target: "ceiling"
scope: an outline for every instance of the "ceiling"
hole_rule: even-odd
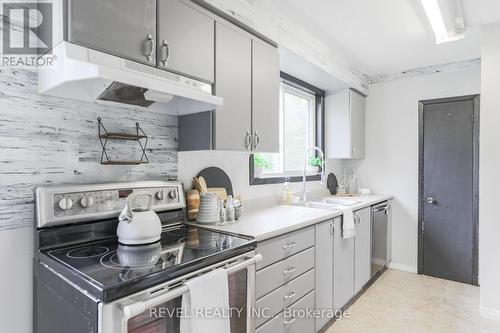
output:
[[[395,73],[414,68],[476,58],[480,57],[480,24],[500,21],[500,0],[462,0],[464,4],[466,25],[466,38],[458,41],[436,45],[432,29],[419,0],[272,0],[268,0],[285,15],[308,30],[326,43],[349,63],[370,76],[384,74]]]

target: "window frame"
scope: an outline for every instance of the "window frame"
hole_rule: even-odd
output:
[[[325,109],[324,105],[325,97],[325,91],[284,72],[280,72],[281,81],[299,90],[301,90],[307,93],[315,95],[315,118],[314,116],[315,124],[315,142],[316,146],[321,148],[325,153]],[[261,178],[255,177],[254,168],[254,153],[251,153],[249,159],[249,181],[250,185],[260,185],[284,183],[287,178],[289,178],[291,182],[301,182],[303,177],[301,176],[288,176],[266,177]],[[319,175],[306,176],[306,181],[319,181],[322,177]],[[319,156],[317,152],[315,156]]]

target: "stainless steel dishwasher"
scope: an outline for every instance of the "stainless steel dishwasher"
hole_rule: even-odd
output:
[[[372,207],[371,213],[372,223],[372,249],[371,272],[372,277],[387,267],[390,260],[390,219],[390,212],[391,208],[389,202],[383,202]]]

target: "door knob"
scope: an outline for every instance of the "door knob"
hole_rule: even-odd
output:
[[[434,198],[430,197],[429,196],[426,200],[428,204],[434,204],[435,202]]]

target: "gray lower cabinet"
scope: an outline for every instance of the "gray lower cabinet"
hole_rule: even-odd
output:
[[[214,29],[215,20],[201,11],[191,6],[180,0],[158,0],[158,36],[157,40],[158,60],[158,67],[180,74],[185,75],[211,83],[215,82],[214,81],[215,34]]]
[[[257,271],[256,276],[256,297],[259,298],[284,284],[289,282],[314,267],[314,247],[313,247],[287,258],[272,265]]]
[[[333,286],[333,264],[334,260],[333,243],[333,234],[334,220],[331,220],[315,225],[315,269],[316,273],[315,280],[315,308],[318,310],[329,310],[333,309],[333,299],[334,295]],[[315,331],[317,332],[327,324],[330,318],[326,317],[319,317],[315,319]],[[341,218],[336,218],[337,222],[341,224]]]
[[[81,45],[132,60],[151,65],[156,65],[155,45],[156,41],[156,0],[68,0],[68,40],[73,43]]]
[[[279,130],[279,101],[280,77],[280,69],[279,54],[275,48],[264,42],[254,39],[252,42],[252,129],[252,150],[257,152],[278,153],[280,149]]]
[[[264,241],[257,244],[257,252],[263,255],[263,260],[257,268],[256,279],[256,307],[261,316],[257,316],[256,320],[257,332],[261,333],[274,332],[286,332],[315,333],[315,318],[301,318],[290,316],[294,309],[314,309],[315,301],[315,260],[315,245],[314,240],[315,226],[306,228]]]
[[[224,102],[223,106],[218,108],[214,115],[214,122],[215,130],[213,134],[215,138],[215,149],[219,150],[240,151],[249,150],[251,143],[251,129],[252,77],[252,40],[247,36],[222,24],[217,22],[216,27],[216,80],[215,91],[216,95],[223,98]]]
[[[285,308],[291,305],[314,289],[315,283],[314,281],[315,273],[314,269],[312,269],[259,299],[256,304],[257,309],[266,309],[266,317],[261,316],[256,319],[256,323],[257,327],[263,324],[270,318],[267,317],[273,317],[280,313]]]
[[[314,309],[314,292],[312,291],[288,308],[284,309],[280,314],[255,330],[258,333],[310,333],[314,332],[314,318],[302,317],[298,315],[300,310]]]
[[[334,255],[333,264],[333,280],[334,310],[338,310],[348,303],[354,295],[354,250],[355,238],[342,239],[342,219],[334,219],[334,230],[333,251]]]
[[[371,278],[371,212],[370,207],[355,211],[356,221],[356,225],[355,223],[356,231],[354,256],[355,266],[354,275],[355,279],[354,284],[354,294],[358,293]]]

